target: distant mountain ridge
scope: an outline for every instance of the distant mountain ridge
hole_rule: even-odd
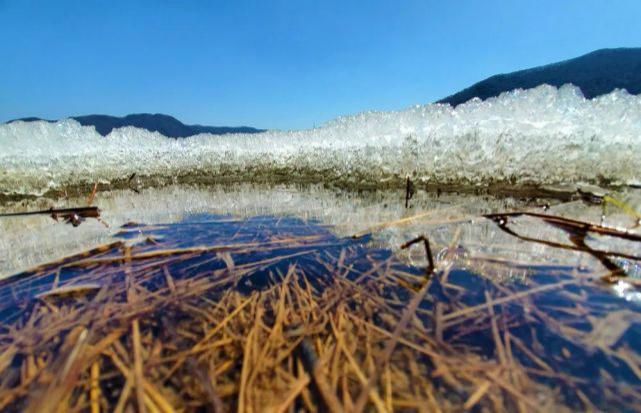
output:
[[[77,121],[84,126],[94,126],[97,132],[103,136],[108,135],[113,129],[123,127],[131,126],[145,129],[152,132],[158,132],[165,136],[175,138],[182,138],[204,133],[219,135],[234,133],[257,133],[264,132],[265,130],[245,126],[233,127],[206,126],[200,125],[188,125],[184,124],[172,116],[161,114],[153,114],[144,113],[140,114],[132,114],[122,117],[118,117],[106,115],[97,115],[75,116],[70,118]],[[43,120],[49,122],[56,122],[53,120],[49,120],[32,117],[18,119],[12,120],[6,123],[18,121],[30,122]]]
[[[641,94],[641,48],[617,48],[615,49],[601,49],[579,57],[551,64],[505,74],[495,75],[477,83],[459,92],[438,101],[437,103],[448,103],[455,106],[477,97],[483,100],[517,88],[528,89],[544,84],[559,87],[567,83],[571,83],[580,88],[585,98],[591,98],[609,93],[615,89],[625,89],[631,94]]]

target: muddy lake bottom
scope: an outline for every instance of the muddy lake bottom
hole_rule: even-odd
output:
[[[99,193],[95,201],[102,211],[101,221],[88,219],[77,227],[45,217],[0,219],[3,273],[9,276],[0,281],[0,411],[278,411],[641,411],[641,305],[638,233],[627,214],[578,201],[530,200],[418,193],[406,209],[402,193],[352,193],[314,188],[240,186],[236,188],[170,188],[132,193],[125,191]],[[85,201],[74,199],[5,206],[6,210],[77,206]],[[569,225],[570,220],[594,226]]]

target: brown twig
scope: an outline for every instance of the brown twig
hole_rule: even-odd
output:
[[[423,241],[428,265],[426,269],[426,276],[429,277],[434,271],[435,267],[431,250],[429,240],[425,235],[422,235],[405,243],[401,245],[400,249],[407,249],[412,245],[419,242]]]

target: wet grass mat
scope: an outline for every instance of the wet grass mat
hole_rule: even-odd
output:
[[[243,218],[200,215],[172,224],[150,226],[131,222],[120,229],[117,241],[0,281],[0,411],[137,411],[158,412],[189,411],[462,411],[488,411],[641,410],[641,309],[603,287],[602,274],[569,266],[533,266],[527,279],[499,282],[489,276],[463,268],[445,251],[432,268],[416,268],[386,249],[371,247],[367,238],[338,238],[326,226],[296,218],[268,217]],[[452,239],[452,255],[458,249]]]

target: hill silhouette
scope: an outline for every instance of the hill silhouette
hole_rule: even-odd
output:
[[[494,75],[459,92],[438,101],[437,103],[448,103],[455,106],[477,97],[483,100],[517,88],[527,89],[546,84],[558,87],[570,83],[580,88],[586,99],[609,93],[615,89],[625,89],[631,94],[641,94],[641,48],[617,48],[615,49],[601,49],[579,57],[547,65],[505,74]]]
[[[161,114],[144,114],[132,114],[122,117],[118,117],[106,115],[96,115],[76,116],[71,118],[77,121],[84,126],[94,126],[99,134],[105,136],[110,133],[113,129],[122,127],[131,126],[148,130],[154,132],[158,132],[165,136],[175,138],[182,138],[204,133],[219,135],[233,133],[258,133],[265,130],[244,126],[235,127],[215,126],[191,125],[184,124],[172,116]],[[21,121],[29,122],[42,120],[50,122],[56,122],[53,120],[49,120],[32,117],[17,119],[8,122]]]

